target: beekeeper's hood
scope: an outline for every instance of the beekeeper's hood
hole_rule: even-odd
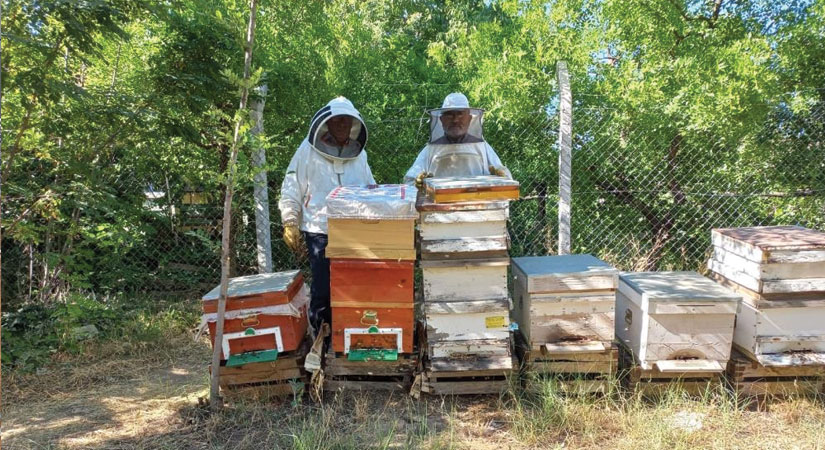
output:
[[[347,98],[341,96],[332,100],[315,114],[312,119],[307,139],[313,149],[332,159],[349,160],[356,158],[364,149],[367,141],[367,128],[359,112]],[[351,117],[352,123],[343,145],[334,138],[334,134],[330,128],[330,119],[345,116]]]
[[[461,93],[451,93],[445,98],[441,108],[430,110],[430,144],[452,144],[473,143],[483,141],[482,131],[483,117],[483,110],[478,108],[471,108],[466,96]]]

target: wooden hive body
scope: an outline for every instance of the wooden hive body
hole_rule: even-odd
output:
[[[329,258],[415,260],[414,226],[417,215],[415,204],[417,192],[414,188],[403,185],[377,185],[368,187],[342,186],[332,191],[327,197],[328,239],[326,255]]]
[[[435,261],[421,261],[420,266],[422,270],[424,298],[426,302],[441,302],[504,299],[508,298],[507,283],[507,268],[510,261],[506,258],[492,258],[490,259],[474,259]]]
[[[796,226],[782,226],[780,227],[759,227],[712,230],[712,240],[714,247],[714,253],[708,264],[709,269],[740,285],[749,290],[769,298],[781,298],[787,295],[803,292],[825,292],[825,233]]]
[[[294,351],[302,344],[307,328],[307,306],[309,293],[298,270],[233,278],[229,283],[226,313],[224,319],[224,331],[223,340],[220,344],[222,349],[222,359],[228,359],[230,356],[253,352],[276,350],[280,353]],[[204,313],[202,319],[208,328],[213,346],[217,320],[217,299],[220,287],[218,286],[203,297],[203,305]]]
[[[695,272],[644,272],[620,274],[616,301],[615,335],[631,351],[641,368],[647,370],[655,368],[662,372],[698,370],[706,372],[720,372],[729,358],[732,344],[734,320],[739,296]]]
[[[589,343],[600,343],[606,349],[610,347],[614,332],[613,318],[618,271],[604,262],[590,255],[565,255],[557,256],[512,258],[514,299],[514,318],[519,325],[519,330],[532,348],[546,344],[571,344],[570,349]]]

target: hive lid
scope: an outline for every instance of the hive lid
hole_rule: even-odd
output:
[[[742,243],[758,248],[763,251],[775,251],[812,250],[825,249],[825,232],[810,229],[798,226],[766,226],[762,227],[728,228],[712,230],[712,234],[717,234]]]
[[[417,191],[414,187],[406,185],[391,185],[349,186],[341,186],[333,190],[327,197],[327,218],[385,219],[414,219],[418,216],[415,206]]]
[[[460,177],[428,178],[424,180],[426,193],[429,199],[437,203],[448,203],[485,200],[484,201],[516,200],[519,195],[519,182],[508,178],[490,175],[482,176]]]
[[[739,302],[741,296],[696,272],[650,272],[624,273],[620,274],[620,291],[624,285],[628,286],[635,292],[650,302]]]
[[[617,275],[619,271],[607,263],[589,254],[579,254],[575,255],[564,255],[536,256],[512,258],[512,263],[516,266],[529,278],[540,277],[550,278],[562,276],[584,276],[607,275]]]
[[[232,278],[229,281],[227,297],[230,298],[254,295],[273,292],[279,292],[286,293],[295,282],[300,282],[300,274],[298,270],[252,275]],[[220,295],[220,284],[202,297],[202,301],[213,301],[218,299]]]

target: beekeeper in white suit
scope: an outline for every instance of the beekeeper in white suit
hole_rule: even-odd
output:
[[[505,167],[492,147],[484,140],[482,135],[483,109],[470,107],[467,97],[461,93],[451,93],[445,98],[441,108],[430,110],[430,139],[428,145],[422,149],[412,166],[406,173],[404,179],[405,183],[415,183],[416,187],[421,188],[425,177],[462,177],[482,175],[495,175],[512,178],[510,171]]]
[[[344,185],[361,185],[376,184],[368,163],[365,148],[367,140],[367,128],[359,113],[348,99],[340,96],[330,102],[313,116],[308,133],[291,160],[282,184],[279,203],[284,231],[283,240],[297,254],[301,255],[305,251],[301,239],[305,240],[312,276],[309,316],[310,324],[317,333],[323,322],[331,323],[329,267],[329,261],[325,256],[327,241],[326,197],[336,187]]]

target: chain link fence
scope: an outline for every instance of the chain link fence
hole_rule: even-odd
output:
[[[709,252],[711,228],[793,223],[825,230],[825,95],[818,95],[820,101],[792,107],[790,101],[768,105],[770,112],[758,127],[732,128],[682,126],[664,107],[621,109],[598,97],[578,96],[574,91],[572,187],[572,252],[594,254],[625,270],[700,269]],[[2,269],[4,297],[52,296],[62,288],[116,291],[202,292],[218,283],[223,190],[218,176],[197,176],[189,166],[159,159],[151,166],[144,163],[98,181],[101,187],[87,203],[88,207],[73,211],[73,223],[100,236],[50,243],[48,226],[40,226],[36,240],[7,239],[4,229]],[[558,240],[558,117],[553,106],[514,117],[490,114],[485,119],[485,136],[521,184],[521,198],[511,204],[511,256],[555,254]],[[427,107],[437,107],[441,100],[434,95],[430,104],[385,111],[379,120],[371,120],[367,112],[369,162],[379,183],[399,183],[428,137]],[[273,267],[274,271],[306,266],[281,241],[282,228],[276,202],[286,166],[306,129],[283,141],[269,146],[267,155]],[[238,275],[257,272],[255,213],[251,174],[239,186],[233,222],[233,272]],[[14,192],[7,193],[6,214],[24,214],[24,202],[16,203]],[[220,168],[222,162],[216,157],[211,163]]]

